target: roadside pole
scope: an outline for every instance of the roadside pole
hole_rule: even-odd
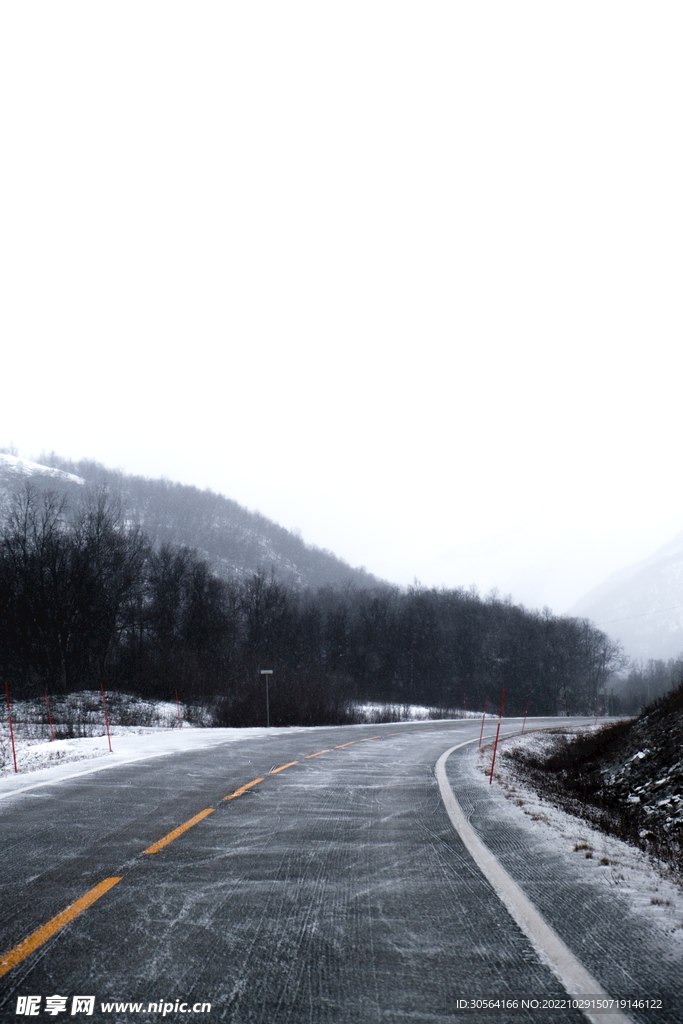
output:
[[[479,749],[481,748],[481,744],[483,735],[483,731],[485,719],[486,710],[487,702],[487,696],[485,696],[484,709],[482,717],[481,728],[480,732],[479,745]]]
[[[9,695],[7,681],[5,680],[6,697],[7,701],[9,720],[10,732],[12,747],[15,773],[18,773],[14,738]]]
[[[491,770],[489,782],[489,786],[492,783],[493,773],[500,728],[502,716],[503,705],[504,701],[505,689],[503,689],[497,729],[492,760]]]
[[[522,729],[521,731],[521,735],[523,735],[525,727],[526,720],[529,706],[529,701],[527,701],[525,712]]]
[[[269,676],[273,675],[273,670],[260,670],[261,675],[265,676],[266,690],[266,701],[267,723],[267,727],[270,727],[269,706]]]
[[[46,689],[45,691],[45,696],[47,707],[48,716],[51,732],[51,737],[53,742],[55,740],[54,733],[53,725],[51,717],[48,694]]]
[[[601,698],[599,703],[598,710],[596,714],[594,726],[598,726],[597,725],[598,718],[602,707],[602,698]]]
[[[104,708],[105,720],[110,752],[112,752],[112,749],[110,735],[106,702],[103,686],[103,684],[101,681],[101,689]]]
[[[177,689],[175,689],[175,693],[177,708],[177,713],[179,725],[179,729],[182,729],[182,721],[181,719],[179,705]]]

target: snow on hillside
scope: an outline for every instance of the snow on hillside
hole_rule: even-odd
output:
[[[11,479],[38,477],[44,477],[84,485],[85,481],[82,477],[54,468],[49,467],[9,454],[0,452],[0,476]]]
[[[369,588],[384,584],[362,568],[354,568],[328,550],[307,544],[297,532],[289,531],[258,512],[251,511],[224,495],[163,479],[149,479],[109,469],[88,459],[73,463],[51,454],[49,467],[10,454],[0,454],[0,506],[6,504],[10,494],[28,479],[67,493],[75,484],[106,489],[120,500],[127,520],[138,525],[158,544],[168,543],[192,548],[210,563],[216,574],[225,578],[250,576],[259,569],[274,570],[279,581],[299,587],[346,586]]]

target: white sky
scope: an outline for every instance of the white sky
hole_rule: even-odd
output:
[[[681,501],[681,240],[683,236],[683,10],[679,2],[372,2],[35,2],[25,0],[0,7],[0,336],[2,340],[0,441],[27,457],[48,450],[218,490],[393,582],[498,587],[518,600],[563,610],[609,572],[645,556],[683,528]]]

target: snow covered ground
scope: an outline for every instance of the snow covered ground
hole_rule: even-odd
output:
[[[17,765],[19,772],[15,773],[12,761],[4,766],[0,774],[0,799],[10,794],[50,784],[58,780],[108,769],[118,765],[172,754],[179,751],[194,750],[247,739],[258,736],[276,736],[301,730],[294,728],[196,728],[185,723],[182,729],[161,729],[115,726],[111,730],[112,753],[106,735],[26,744],[17,746]]]
[[[501,754],[521,745],[541,753],[547,744],[546,733],[532,731],[523,737],[517,736],[504,739],[499,744],[495,765],[493,785],[499,788],[506,799],[500,802],[500,812],[510,820],[532,833],[535,841],[539,841],[555,854],[560,853],[566,862],[568,871],[575,872],[579,863],[587,879],[619,892],[627,897],[631,907],[654,925],[670,941],[674,941],[683,956],[683,880],[666,865],[653,859],[632,845],[597,830],[584,821],[555,807],[517,779],[510,762]],[[473,777],[479,785],[486,785],[490,774],[492,747],[491,743],[472,760]]]
[[[170,702],[145,700],[107,692],[107,703],[113,756],[109,752],[101,695],[99,691],[86,691],[51,700],[51,712],[56,739],[52,740],[46,705],[36,702],[15,702],[12,706],[17,767],[20,775],[80,761],[104,758],[125,759],[165,753],[243,739],[264,734],[274,735],[291,730],[256,728],[207,728],[210,717],[197,708],[192,709]],[[364,722],[399,722],[432,720],[443,715],[443,710],[416,705],[363,704],[354,709]],[[0,780],[15,775],[8,718],[6,713],[0,721]],[[481,718],[479,714],[469,711],[466,718]]]
[[[171,702],[147,700],[115,693],[107,693],[110,743],[106,730],[101,693],[97,691],[85,691],[50,700],[52,723],[56,739],[52,739],[46,704],[36,701],[18,701],[11,704],[16,758],[16,772],[7,711],[0,721],[0,796],[78,774],[100,771],[124,763],[243,740],[262,735],[275,736],[296,731],[290,728],[213,728],[202,725],[206,717],[199,708],[191,708]]]

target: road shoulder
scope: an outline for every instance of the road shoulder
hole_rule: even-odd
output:
[[[633,866],[630,846],[592,831],[581,822],[516,789],[512,793],[500,773],[491,786],[484,771],[490,764],[490,750],[481,757],[474,746],[448,758],[446,769],[449,782],[470,826],[551,926],[608,993],[615,997],[657,997],[666,993],[670,1005],[683,1000],[683,985],[680,975],[683,903],[678,892],[672,893],[647,863]],[[574,850],[583,843],[594,848],[590,859],[585,857],[586,850]],[[645,884],[651,887],[654,897],[649,896]],[[651,898],[663,900],[661,904],[649,902]],[[679,1019],[663,1015],[658,1020]]]

